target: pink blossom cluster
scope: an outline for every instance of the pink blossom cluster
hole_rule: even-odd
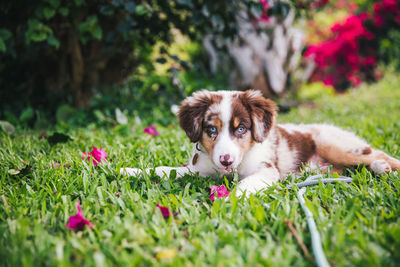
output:
[[[366,29],[364,22],[369,16],[365,13],[358,15],[352,15],[347,18],[344,23],[336,23],[331,28],[332,37],[316,45],[310,45],[304,56],[314,59],[317,67],[313,80],[322,80],[327,85],[332,85],[338,90],[342,90],[346,88],[350,85],[354,86],[358,86],[361,82],[363,75],[369,75],[375,67],[376,63],[375,53],[371,48],[365,57],[361,52],[364,48],[360,47],[365,43],[374,38],[373,34]]]
[[[313,75],[311,81],[322,81],[327,85],[332,85],[336,90],[341,91],[346,89],[350,86],[357,86],[364,80],[374,80],[378,78],[375,70],[377,63],[378,56],[376,47],[376,34],[381,31],[381,27],[385,27],[391,24],[400,25],[400,0],[381,0],[373,5],[373,13],[362,13],[358,15],[351,15],[347,17],[343,23],[337,23],[332,26],[330,37],[326,40],[314,45],[310,45],[305,54],[306,57],[314,60],[317,66],[316,70]],[[367,30],[366,25],[369,25]]]
[[[263,22],[267,23],[271,20],[270,19],[268,15],[268,9],[270,8],[269,4],[267,0],[261,0],[259,1],[263,7],[263,12],[260,18],[259,19],[260,22]]]
[[[382,1],[374,4],[373,7],[373,18],[375,26],[380,27],[378,28],[384,27],[391,23],[400,24],[400,1],[396,0],[382,0]]]

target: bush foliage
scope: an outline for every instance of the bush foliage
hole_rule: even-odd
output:
[[[231,37],[237,30],[235,16],[239,6],[245,6],[250,11],[259,8],[259,3],[249,0],[242,1],[236,0],[227,2],[223,1],[177,0],[170,1],[158,0],[147,1],[115,0],[74,0],[70,1],[54,0],[39,0],[31,1],[17,0],[1,2],[0,7],[0,82],[2,104],[6,105],[14,100],[16,94],[23,98],[18,100],[21,106],[28,103],[38,106],[47,106],[52,103],[68,100],[76,106],[86,106],[96,88],[100,86],[119,83],[126,79],[138,65],[145,60],[151,45],[158,41],[169,43],[172,39],[171,28],[177,29],[193,39],[199,39],[205,31]]]

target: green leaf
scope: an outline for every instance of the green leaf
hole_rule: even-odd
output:
[[[133,1],[127,1],[129,2],[125,2],[124,6],[125,10],[126,10],[130,13],[134,13],[136,11],[136,7],[135,3],[131,2]]]
[[[106,119],[105,115],[99,110],[97,109],[93,111],[94,116],[101,122],[105,121]]]
[[[87,41],[87,38],[88,34],[95,38],[100,40],[102,37],[102,30],[99,24],[98,23],[98,18],[96,15],[92,15],[87,18],[86,21],[82,22],[78,27],[79,30],[81,34],[81,41],[83,42]]]
[[[2,52],[6,52],[6,45],[3,39],[1,37],[0,40],[0,51]]]
[[[3,40],[7,40],[11,38],[12,37],[12,33],[9,30],[5,29],[0,29],[0,37],[4,38],[3,39]]]
[[[8,170],[8,173],[11,175],[16,175],[21,174],[21,176],[24,176],[32,173],[32,166],[30,165],[25,165],[20,168],[16,169],[12,169]]]
[[[59,49],[60,45],[59,41],[53,36],[55,35],[49,35],[47,39],[48,44],[55,47],[57,49]]]
[[[45,0],[45,2],[49,3],[54,9],[58,8],[60,4],[60,0]]]
[[[25,34],[27,43],[28,43],[29,45],[30,41],[39,42],[43,41],[47,39],[48,34],[52,34],[52,32],[51,28],[39,21],[35,19],[29,19],[28,22],[28,28]]]
[[[62,105],[58,107],[56,111],[56,118],[57,122],[61,122],[62,121],[67,122],[76,114],[76,110],[72,107],[68,105]]]
[[[112,7],[108,5],[103,5],[105,6],[101,6],[100,9],[100,13],[106,16],[110,16],[114,14],[114,11]]]
[[[138,5],[137,7],[136,5],[136,14],[139,15],[143,15],[147,13],[147,9],[142,5]]]
[[[5,132],[10,135],[14,133],[15,129],[13,125],[7,121],[0,121],[0,129],[4,131]]]
[[[51,8],[45,7],[43,10],[43,14],[44,16],[47,20],[51,18],[55,15],[55,10]]]
[[[65,7],[62,7],[58,10],[61,15],[65,17],[66,16],[69,14],[69,9]]]
[[[101,25],[97,25],[92,32],[93,37],[99,40],[103,39],[102,38],[102,30],[100,26]]]
[[[85,0],[76,0],[74,1],[77,6],[80,6],[84,4],[85,2]]]
[[[8,170],[8,173],[11,175],[16,175],[20,173],[20,170],[15,169],[12,169]]]
[[[24,110],[21,114],[19,118],[21,122],[26,122],[31,119],[33,118],[34,114],[34,110],[30,107],[29,107],[25,109]]]
[[[73,139],[69,136],[65,134],[57,132],[56,131],[53,135],[49,136],[47,140],[51,146],[52,146],[58,143],[64,143],[69,141]]]

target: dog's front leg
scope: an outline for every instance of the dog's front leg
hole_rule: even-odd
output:
[[[188,165],[188,167],[173,167],[162,166],[154,168],[155,172],[156,175],[162,178],[167,178],[169,177],[172,170],[176,170],[176,177],[179,178],[183,176],[188,173],[191,173],[191,169]],[[143,171],[141,169],[135,168],[121,168],[120,170],[120,174],[124,175],[133,176],[137,176],[141,175]],[[147,174],[150,174],[153,169],[149,168],[145,170]]]
[[[274,183],[279,181],[280,177],[279,173],[277,169],[273,167],[263,168],[248,176],[239,181],[236,194],[237,196],[241,196],[245,194],[247,198],[250,194],[254,194],[270,186]]]

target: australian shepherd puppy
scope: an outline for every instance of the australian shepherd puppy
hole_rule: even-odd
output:
[[[194,144],[191,158],[187,167],[155,167],[155,173],[160,176],[169,176],[170,170],[176,170],[178,178],[187,173],[197,173],[201,176],[226,175],[236,171],[239,176],[237,195],[257,193],[272,184],[285,178],[289,174],[299,172],[301,167],[324,170],[331,166],[331,170],[339,172],[344,168],[364,164],[377,174],[400,170],[400,161],[378,150],[372,148],[363,140],[352,133],[330,125],[320,124],[299,125],[289,124],[276,124],[277,108],[274,102],[263,97],[259,91],[249,90],[244,92],[236,91],[225,91],[211,92],[204,90],[195,93],[183,101],[178,114],[180,126]],[[134,168],[123,168],[120,173],[136,176],[140,174],[141,170]]]

